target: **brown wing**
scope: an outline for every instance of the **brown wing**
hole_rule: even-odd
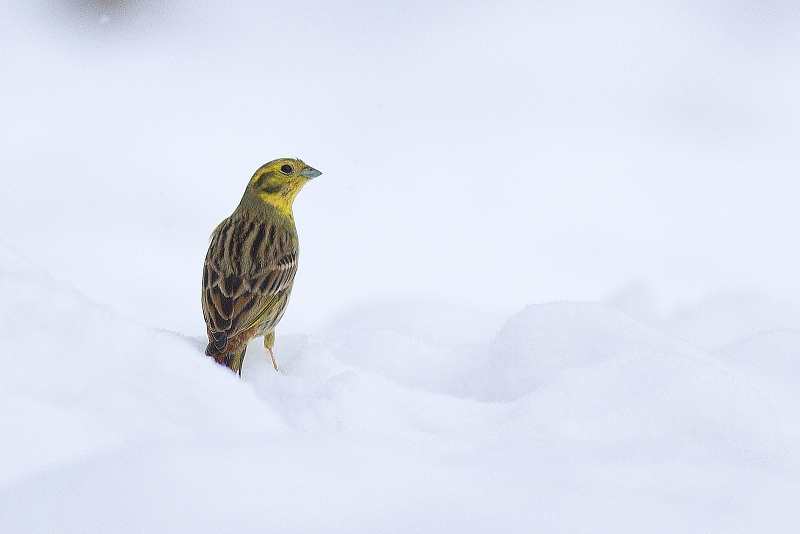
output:
[[[237,219],[232,216],[221,224],[215,231],[205,261],[203,279],[203,309],[211,340],[218,351],[223,351],[229,339],[261,322],[276,305],[284,292],[291,287],[297,268],[297,242],[291,230],[277,227],[273,224]]]

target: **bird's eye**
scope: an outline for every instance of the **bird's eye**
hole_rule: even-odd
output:
[[[280,171],[285,174],[291,174],[293,170],[292,166],[288,165],[289,164],[285,164],[280,167]]]

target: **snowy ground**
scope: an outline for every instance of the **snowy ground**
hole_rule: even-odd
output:
[[[800,291],[798,276],[800,174],[800,12],[794,4],[773,2],[417,2],[296,2],[144,0],[39,1],[23,3],[0,0],[0,386],[0,532],[791,532],[800,530]],[[241,379],[202,355],[204,328],[199,302],[200,268],[212,228],[233,209],[249,176],[262,162],[297,155],[325,173],[306,187],[294,204],[301,242],[300,268],[289,309],[276,334],[277,373],[257,339],[249,349]]]
[[[560,302],[529,306],[506,321],[495,338],[482,343],[460,344],[438,340],[425,330],[436,321],[453,331],[448,314],[406,302],[341,319],[339,336],[278,336],[276,350],[281,372],[275,372],[259,343],[251,345],[241,379],[201,355],[198,340],[137,325],[92,302],[66,284],[57,283],[3,247],[0,268],[1,335],[10,349],[2,352],[3,451],[0,455],[0,530],[10,532],[168,531],[173,532],[537,532],[788,532],[800,523],[800,333],[786,330],[765,331],[709,351],[700,350],[661,329],[652,328],[611,307],[590,303]],[[407,321],[401,332],[380,324],[389,311],[424,318],[424,328]],[[713,316],[702,324],[713,330]]]

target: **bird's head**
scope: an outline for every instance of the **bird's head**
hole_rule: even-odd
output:
[[[292,216],[292,204],[295,198],[305,183],[321,174],[321,172],[307,165],[299,159],[283,158],[266,163],[255,172],[248,185],[245,198],[253,201],[271,205],[290,217]]]

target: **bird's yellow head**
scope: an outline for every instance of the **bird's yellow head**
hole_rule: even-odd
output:
[[[249,183],[245,197],[250,193],[253,198],[275,207],[286,215],[292,218],[292,204],[295,198],[305,183],[321,174],[321,172],[307,165],[299,159],[281,158],[265,164],[256,171]]]

